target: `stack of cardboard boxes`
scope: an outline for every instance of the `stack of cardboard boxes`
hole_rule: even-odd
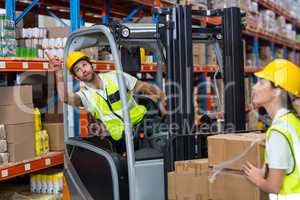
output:
[[[242,170],[242,166],[248,161],[258,167],[262,167],[264,163],[264,146],[262,140],[264,136],[263,134],[251,133],[245,134],[225,134],[208,137],[208,159],[194,160],[175,162],[175,172],[169,173],[168,182],[169,200],[268,200],[267,194],[263,193],[244,176]],[[220,172],[216,174],[214,169],[220,166],[225,167]],[[227,161],[235,160],[231,163]],[[224,165],[224,161],[229,164]]]
[[[193,43],[193,64],[196,65],[203,65],[207,64],[212,65],[216,65],[217,63],[216,53],[215,52],[212,45],[210,44],[197,43]]]
[[[32,90],[32,86],[14,86],[12,87],[0,87],[1,100],[0,103],[0,124],[3,124],[5,127],[5,137],[7,142],[9,157],[9,162],[16,162],[24,160],[33,158],[35,155],[35,141],[34,118],[33,113]]]

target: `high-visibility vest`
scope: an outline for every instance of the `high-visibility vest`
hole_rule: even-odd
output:
[[[97,119],[101,120],[104,124],[111,137],[115,140],[119,140],[122,138],[125,126],[123,116],[122,109],[123,107],[121,101],[119,89],[117,84],[113,81],[112,77],[117,75],[114,73],[106,73],[100,75],[104,83],[104,90],[107,96],[107,99],[103,98],[100,94],[95,91],[93,91],[84,86],[79,91],[85,99],[88,105],[87,110]],[[127,91],[128,108],[129,110],[131,125],[135,125],[142,121],[144,116],[147,111],[145,107],[136,103],[130,91]]]
[[[287,140],[291,150],[294,161],[294,167],[292,173],[285,174],[281,188],[279,194],[270,194],[270,200],[300,200],[300,121],[293,113],[289,113],[282,116],[277,119],[275,119],[272,125],[268,130],[266,134],[266,151],[268,148],[268,141],[270,137],[271,131],[275,131],[283,135]],[[265,155],[266,163],[268,163],[267,152]]]

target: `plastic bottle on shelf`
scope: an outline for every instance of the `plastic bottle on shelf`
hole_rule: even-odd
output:
[[[30,189],[31,193],[37,193],[37,175],[33,174],[31,174],[30,177]]]
[[[35,108],[34,111],[34,118],[35,130],[36,132],[41,130],[42,127],[41,122],[41,114],[39,109],[37,108]]]
[[[47,194],[53,194],[54,192],[54,182],[53,184],[54,178],[54,174],[52,173],[47,175],[46,174],[47,180]]]
[[[58,174],[59,186],[59,192],[60,194],[63,190],[63,175],[64,177],[63,172],[59,172]]]
[[[36,193],[41,193],[42,189],[42,175],[41,174],[37,174],[36,177]]]
[[[60,192],[59,180],[60,176],[59,178],[59,173],[57,173],[53,175],[53,194],[59,194]]]
[[[42,133],[43,143],[43,153],[45,154],[49,153],[49,137],[46,130],[44,130],[40,133]]]
[[[36,156],[41,156],[43,154],[43,150],[42,141],[41,131],[36,131],[35,134],[35,142],[36,152]]]
[[[42,194],[46,194],[47,192],[47,175],[43,174],[41,176],[41,183],[42,187],[41,188],[41,192]]]
[[[145,63],[145,59],[146,61],[145,56],[145,49],[144,48],[140,48],[140,51],[141,63]]]

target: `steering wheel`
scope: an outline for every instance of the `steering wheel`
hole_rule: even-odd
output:
[[[160,103],[154,101],[150,98],[144,95],[134,95],[134,99],[136,100],[137,104],[142,105],[146,107],[148,113],[151,114],[157,114],[161,116],[161,112],[162,113],[158,104]]]

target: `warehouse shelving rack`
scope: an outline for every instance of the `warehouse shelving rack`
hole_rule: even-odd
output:
[[[21,162],[5,164],[0,166],[0,181],[6,180],[18,176],[27,174],[44,169],[62,164],[64,159],[62,158],[64,157],[63,152],[51,152],[43,156],[34,158],[29,160],[26,160]]]
[[[103,24],[108,24],[110,18],[116,18],[129,21],[135,16],[150,15],[152,7],[166,7],[174,5],[174,2],[163,0],[127,0],[129,1],[105,0],[101,1],[93,0],[93,4],[86,0],[65,0],[61,1],[51,0],[35,0],[31,2],[11,0],[0,0],[1,6],[5,5],[7,15],[18,22],[31,10],[37,7],[41,14],[49,15],[60,21],[64,27],[66,25],[59,19],[64,18],[69,18],[71,23],[71,31],[74,31],[84,24],[85,21],[90,22],[99,23],[101,19]],[[0,73],[13,72],[49,72],[53,71],[49,66],[48,61],[43,59],[30,59],[0,58]],[[56,164],[63,164],[63,156],[61,152],[57,154],[51,155],[23,163],[0,168],[4,175],[8,170],[8,176],[0,178],[2,180],[52,166],[53,165],[46,165],[47,159],[51,159],[51,163]],[[263,30],[258,30],[256,24],[252,24],[243,31],[244,36],[253,37],[254,50],[257,58],[258,57],[259,39],[270,41],[270,46],[279,45],[296,51],[300,51],[300,44],[294,41],[290,41],[278,35],[269,33]],[[295,25],[295,27],[300,28],[300,21],[295,19],[285,10],[276,5],[269,0],[257,0],[258,4],[263,7],[272,10],[278,15],[285,16],[286,19]],[[205,25],[216,25],[221,24],[222,17],[195,17],[192,21]],[[194,65],[194,72],[198,73],[202,73],[206,76],[217,71],[218,67],[214,65],[203,65],[205,66]],[[97,71],[101,72],[114,69],[113,64],[108,62],[92,62],[96,67]],[[83,112],[78,113],[73,111],[74,115],[74,123],[75,129],[79,130],[81,124],[80,119],[86,120],[86,114]],[[142,68],[141,72],[148,73],[155,73],[157,69],[156,64],[142,64]],[[257,59],[256,66],[245,66],[245,72],[250,74],[259,71],[261,68],[258,63]],[[25,170],[25,164],[30,163],[31,170]],[[18,16],[16,16],[16,10],[25,10]],[[23,166],[24,170],[20,170]],[[155,15],[152,19],[155,20]]]

